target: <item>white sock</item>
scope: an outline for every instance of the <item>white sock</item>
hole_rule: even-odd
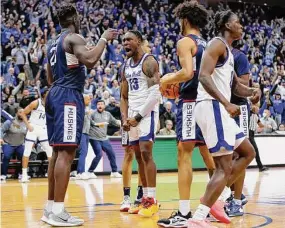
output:
[[[51,212],[52,210],[53,205],[54,201],[55,200],[47,200],[47,202],[45,208],[48,212]]]
[[[147,190],[148,188],[147,187],[143,187],[143,197],[146,198],[147,198],[148,194]]]
[[[147,197],[154,198],[156,198],[156,188],[154,187],[148,187],[147,190]]]
[[[179,200],[179,210],[182,215],[185,216],[190,212],[190,200]]]
[[[22,168],[22,176],[27,176],[27,168]]]
[[[242,206],[240,205],[242,205],[242,201],[238,199],[234,199],[235,204]]]
[[[64,202],[54,202],[52,207],[52,211],[54,214],[58,214],[62,212],[64,208]]]
[[[193,217],[194,220],[201,220],[201,221],[205,220],[210,211],[210,208],[202,204],[200,204],[194,214]]]
[[[231,192],[230,188],[226,186],[218,199],[219,200],[223,201],[221,202],[226,202],[226,200],[230,197],[231,193]]]

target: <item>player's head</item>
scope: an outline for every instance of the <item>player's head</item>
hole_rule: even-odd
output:
[[[181,34],[183,35],[187,35],[187,30],[191,29],[192,28],[199,30],[205,27],[208,23],[208,12],[204,6],[199,4],[197,1],[191,0],[193,1],[186,1],[178,5],[175,10],[175,15],[180,21],[180,26]]]
[[[20,108],[16,108],[15,112],[16,110],[16,118],[21,121],[24,120],[22,118],[22,114],[24,110],[25,109]]]
[[[143,42],[143,38],[141,33],[139,31],[135,30],[129,30],[124,36],[123,41],[123,45],[124,49],[126,52],[127,58],[132,57],[137,53]]]
[[[69,28],[70,26],[74,26],[74,31],[75,33],[79,33],[80,22],[78,14],[76,8],[72,5],[63,5],[65,6],[61,6],[57,13],[58,18],[61,26],[63,28]]]
[[[48,88],[46,87],[45,87],[41,89],[40,92],[42,98],[45,99],[46,96],[48,92]]]
[[[102,112],[105,110],[105,102],[103,100],[99,100],[97,103],[97,111],[101,113]]]
[[[151,53],[151,49],[149,43],[147,39],[144,39],[142,43],[142,49],[145,53],[150,54]]]
[[[221,11],[216,13],[215,18],[215,25],[217,30],[218,30],[224,37],[225,33],[229,33],[233,40],[238,40],[242,38],[243,30],[243,28],[241,24],[240,23],[238,16],[230,10],[226,10],[228,11]]]

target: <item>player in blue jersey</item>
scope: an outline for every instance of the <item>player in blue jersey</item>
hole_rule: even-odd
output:
[[[229,217],[242,216],[244,213],[241,205],[247,204],[247,200],[242,193],[243,186],[245,177],[245,169],[240,176],[236,181],[231,187],[233,195],[230,199],[227,206],[226,210]],[[249,86],[249,62],[247,56],[241,51],[233,47],[232,52],[234,59],[234,69],[240,83],[245,84],[243,85]],[[234,118],[236,122],[246,137],[250,136],[249,135],[249,116],[250,110],[247,98],[242,97],[238,97],[233,92],[231,98],[231,103],[235,104],[240,106],[240,110],[241,114]],[[234,158],[239,157],[236,152]]]
[[[76,9],[71,5],[65,5],[60,8],[57,13],[60,24],[62,28],[61,34],[48,46],[48,62],[47,66],[48,80],[52,85],[46,100],[46,116],[49,142],[53,149],[53,154],[50,164],[49,162],[48,177],[49,186],[48,193],[48,200],[42,220],[53,226],[73,226],[82,225],[84,221],[76,217],[71,216],[64,208],[64,200],[69,180],[70,169],[74,158],[76,149],[80,143],[83,125],[84,115],[84,100],[82,94],[85,81],[85,66],[89,68],[93,67],[100,58],[108,41],[116,37],[117,33],[115,30],[111,29],[106,30],[95,47],[87,47],[87,43],[83,37],[79,35],[80,20]]]
[[[161,91],[164,92],[169,84],[180,83],[179,100],[177,116],[177,127],[178,153],[178,183],[180,200],[179,201],[179,208],[178,212],[172,214],[169,218],[159,220],[158,225],[165,227],[187,227],[187,220],[191,218],[190,205],[190,192],[192,180],[192,166],[190,158],[192,157],[192,152],[195,146],[198,145],[203,158],[211,176],[215,167],[213,160],[207,148],[204,143],[204,139],[200,130],[196,123],[194,113],[194,109],[196,101],[198,84],[198,77],[203,53],[206,46],[206,42],[201,36],[200,30],[206,26],[208,22],[208,14],[206,9],[195,1],[181,3],[175,10],[176,15],[180,20],[181,33],[184,37],[177,42],[177,54],[179,58],[179,62],[181,66],[181,70],[176,73],[171,73],[162,77],[161,82]],[[163,95],[167,97],[164,93]]]

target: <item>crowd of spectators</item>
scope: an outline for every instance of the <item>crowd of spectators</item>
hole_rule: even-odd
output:
[[[109,43],[102,58],[94,68],[85,70],[87,75],[84,92],[92,97],[91,108],[96,110],[96,102],[100,99],[104,100],[108,109],[118,120],[120,116],[119,106],[120,98],[120,68],[126,58],[122,46],[122,36],[128,29],[138,29],[150,43],[152,54],[158,59],[161,74],[178,71],[179,67],[175,47],[180,33],[179,22],[175,17],[173,11],[175,4],[169,4],[167,0],[154,1],[148,0],[136,1],[136,4],[129,0],[124,1],[114,0],[103,0],[93,1],[89,0],[75,1],[66,0],[62,2],[51,0],[9,0],[2,1],[1,22],[1,98],[2,108],[14,117],[18,107],[25,108],[28,104],[39,96],[39,89],[48,86],[46,74],[47,54],[46,48],[49,40],[54,40],[61,31],[56,15],[56,9],[62,4],[74,2],[80,15],[81,21],[81,28],[80,32],[87,40],[89,45],[96,44],[104,30],[110,27],[118,29],[119,33],[118,39]],[[244,26],[245,33],[243,39],[238,44],[241,50],[247,55],[250,62],[250,75],[252,86],[260,87],[262,91],[262,97],[260,103],[260,116],[271,118],[275,124],[271,132],[277,130],[284,131],[285,115],[285,23],[284,18],[271,18],[272,12],[270,7],[241,3],[233,7]],[[160,112],[160,129],[164,129],[160,134],[173,134],[176,122],[175,117],[177,100],[168,100],[163,97]],[[208,7],[210,16],[208,27],[203,29],[202,33],[206,40],[210,40],[214,35],[214,25],[212,19],[216,11],[230,8],[232,5],[220,4],[213,7]],[[109,129],[108,133],[113,134],[117,129]],[[262,132],[270,132],[266,130]]]

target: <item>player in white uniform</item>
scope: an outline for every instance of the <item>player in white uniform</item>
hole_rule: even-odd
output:
[[[47,89],[43,89],[41,92],[42,97],[34,101],[25,108],[23,114],[22,112],[22,117],[28,129],[28,131],[25,140],[25,147],[24,154],[22,160],[22,175],[21,182],[28,182],[27,168],[28,168],[29,157],[31,153],[33,147],[36,142],[39,142],[46,153],[49,161],[50,161],[52,154],[52,149],[49,144],[48,141],[46,122],[46,114],[45,110],[44,103],[45,98],[48,91]],[[28,122],[27,115],[31,114]]]
[[[138,212],[141,216],[149,217],[158,212],[158,204],[155,198],[156,192],[156,166],[153,160],[152,153],[152,149],[159,116],[159,101],[161,96],[159,90],[159,82],[160,78],[159,67],[157,62],[152,55],[144,53],[141,46],[143,39],[140,32],[131,30],[125,34],[123,41],[124,48],[126,52],[128,59],[125,64],[122,76],[121,91],[121,111],[123,127],[123,130],[129,132],[129,145],[125,152],[133,150],[135,151],[139,167],[139,171],[142,184],[146,191],[146,198],[143,199],[142,203],[143,207]],[[129,178],[129,171],[123,168],[123,177],[126,171]]]
[[[256,103],[260,97],[260,90],[247,87],[239,82],[234,72],[234,59],[230,49],[232,42],[242,37],[242,27],[237,16],[229,10],[227,11],[218,12],[215,17],[215,24],[217,29],[221,32],[222,36],[212,39],[205,50],[200,69],[197,102],[195,110],[196,121],[201,129],[206,143],[214,159],[216,166],[216,170],[207,186],[205,194],[192,218],[188,222],[188,227],[214,227],[205,221],[209,211],[217,219],[224,223],[230,223],[230,220],[224,211],[224,203],[231,193],[229,186],[234,182],[250,163],[255,156],[255,152],[250,142],[244,136],[241,130],[237,125],[233,118],[241,113],[239,106],[230,103],[231,91],[236,95],[242,97],[254,96],[252,98]],[[232,163],[233,149],[239,154],[239,159]]]

